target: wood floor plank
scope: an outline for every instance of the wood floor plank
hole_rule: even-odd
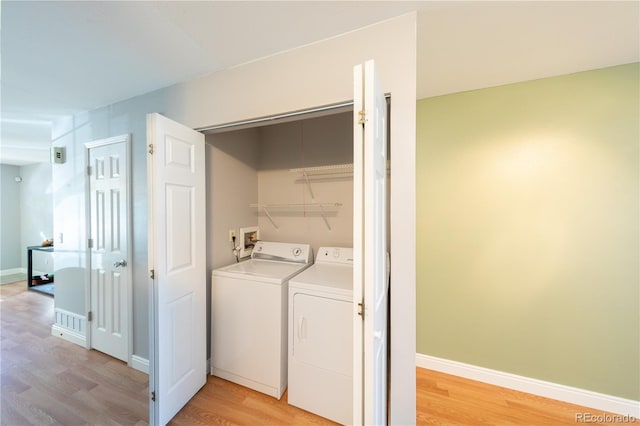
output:
[[[30,422],[13,408],[13,406],[9,406],[8,408],[2,410],[2,416],[0,419],[3,425],[26,425],[30,423]],[[4,399],[0,399],[0,404],[4,405],[5,403]]]
[[[12,418],[13,416],[7,412],[8,410],[12,410],[19,414],[21,418],[25,419],[25,423],[19,423],[17,424],[30,425],[53,425],[59,423],[48,413],[32,403],[29,396],[25,397],[21,394],[16,394],[8,392],[2,394],[2,409],[0,419],[3,425],[13,425],[10,423],[5,423],[5,418]]]
[[[79,410],[71,404],[72,398],[63,396],[63,394],[50,392],[44,387],[32,387],[27,391],[22,393],[18,396],[25,401],[28,401],[32,409],[39,409],[41,413],[46,413],[50,418],[54,420],[54,424],[67,425],[77,425],[84,424],[89,420],[82,416],[82,407],[77,407]]]
[[[71,386],[77,390],[90,390],[99,385],[96,382],[80,375],[73,371],[68,369],[56,375],[56,378],[62,382],[67,383]]]
[[[103,403],[109,416],[122,424],[131,424],[142,419],[146,419],[149,409],[146,400],[134,400],[130,398],[128,394],[125,394],[118,390],[105,386],[98,386],[89,392],[96,400]]]

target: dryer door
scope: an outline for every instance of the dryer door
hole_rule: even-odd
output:
[[[352,376],[353,362],[353,354],[352,303],[347,301],[295,292],[293,296],[292,356],[296,361],[348,376]]]
[[[288,403],[342,424],[351,424],[353,415],[352,391],[353,387],[352,366],[352,355],[353,351],[351,322],[352,308],[351,298],[347,301],[323,296],[316,293],[308,294],[296,292],[301,290],[291,288],[290,299],[290,349],[288,386]]]

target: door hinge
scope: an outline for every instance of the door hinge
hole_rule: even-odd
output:
[[[154,148],[153,144],[149,144],[148,147],[149,149],[148,150],[149,154],[153,154],[154,152]]]
[[[155,279],[155,271],[156,270],[152,269],[150,271],[150,277],[151,279]]]
[[[92,169],[91,166],[87,166],[87,176],[91,176]]]
[[[358,111],[358,124],[360,124],[364,126],[366,117],[366,113],[365,110],[362,110]]]
[[[87,315],[87,322],[91,322],[92,320],[92,311],[89,311]]]
[[[358,315],[362,317],[364,321],[364,302],[360,302],[359,304],[358,302]]]
[[[152,391],[151,394],[151,401],[155,401],[154,402],[156,401],[156,395],[155,391]]]
[[[91,238],[90,237],[87,241],[87,246],[89,249],[93,248],[93,239]]]

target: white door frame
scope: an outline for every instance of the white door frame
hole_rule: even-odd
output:
[[[129,133],[117,136],[93,141],[85,143],[84,161],[85,191],[85,219],[87,242],[86,241],[85,295],[86,337],[86,349],[92,349],[91,332],[91,325],[89,322],[89,313],[91,310],[91,249],[88,241],[91,236],[91,202],[89,169],[90,165],[90,155],[91,149],[108,145],[125,142],[125,150],[126,156],[124,166],[127,172],[127,195],[126,199],[127,203],[126,213],[127,221],[126,227],[127,243],[130,258],[132,258],[132,214],[131,203],[132,199],[131,182],[131,138]],[[127,303],[128,329],[128,337],[127,364],[131,367],[131,362],[133,347],[133,276],[132,272],[133,262],[130,262],[131,267],[125,268],[123,272],[127,277],[128,287],[125,295]]]

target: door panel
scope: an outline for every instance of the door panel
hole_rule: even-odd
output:
[[[387,423],[387,322],[388,317],[387,306],[387,291],[386,202],[386,155],[387,151],[386,140],[386,100],[380,86],[373,61],[368,61],[365,65],[365,109],[369,117],[365,125],[364,144],[364,180],[365,184],[364,197],[365,210],[364,221],[365,247],[364,297],[366,306],[364,331],[365,349],[365,412],[364,423],[378,425]]]
[[[127,161],[128,151],[128,137],[124,136],[108,140],[94,142],[87,144],[88,152],[91,229],[90,236],[93,242],[91,250],[91,310],[93,317],[91,324],[91,347],[128,363],[130,338],[129,334],[130,308],[130,275],[126,272],[126,263],[117,267],[115,263],[122,260],[128,262],[128,193],[129,189]]]
[[[167,266],[166,264],[168,274],[176,273],[185,268],[194,267],[194,256],[193,252],[195,235],[196,231],[193,227],[194,211],[194,188],[180,185],[166,185],[166,208],[167,226],[166,230],[167,244],[165,248],[166,252]]]
[[[360,311],[360,316],[354,314],[354,424],[378,425],[387,423],[387,317],[388,295],[386,230],[387,222],[386,178],[387,128],[386,100],[377,78],[374,62],[369,61],[354,68],[354,300],[362,304],[362,308],[354,307],[356,314]]]
[[[153,344],[153,353],[150,359],[151,369],[150,386],[151,392],[155,392],[155,400],[150,405],[150,424],[166,424],[206,382],[206,292],[205,195],[204,135],[157,114],[148,114],[147,119],[147,129],[150,154],[148,158],[149,195],[149,268],[154,272],[151,284],[151,337]]]

